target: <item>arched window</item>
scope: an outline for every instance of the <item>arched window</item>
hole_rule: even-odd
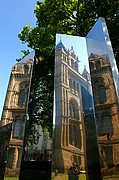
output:
[[[106,94],[105,89],[103,85],[102,85],[98,87],[98,96],[99,100],[105,100],[106,96]]]

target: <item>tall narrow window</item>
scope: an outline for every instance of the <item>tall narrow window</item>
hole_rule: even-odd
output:
[[[73,82],[73,87],[75,93],[76,91],[76,84],[74,80]]]
[[[69,124],[70,122],[69,127],[69,143],[73,146],[80,148],[81,148],[81,136],[80,132],[81,134],[79,126],[79,122],[73,122],[73,120],[70,120]]]
[[[74,61],[75,60],[71,59],[71,67],[74,68]]]
[[[94,69],[94,64],[91,62],[89,63],[91,71],[95,70]]]
[[[69,104],[70,116],[78,120],[79,120],[79,115],[78,104],[76,100],[72,99],[71,99]]]
[[[99,98],[98,96],[99,100],[105,100],[106,96],[106,94],[105,89],[103,85],[102,85],[98,87],[98,94]]]
[[[110,117],[109,113],[104,113],[102,116],[102,125],[100,133],[100,135],[106,135],[108,131],[112,132],[113,131],[112,127],[111,116]]]
[[[78,73],[78,64],[79,63],[75,62],[75,69]]]
[[[73,104],[71,102],[70,105],[70,115],[71,117],[75,117],[75,109]]]
[[[25,103],[25,90],[21,90],[19,94],[18,104],[21,105]]]
[[[99,69],[101,67],[100,62],[101,61],[97,61],[96,64],[96,68]]]
[[[16,138],[23,139],[24,135],[25,128],[26,116],[23,116],[23,119],[21,116],[17,116],[14,121],[13,126],[13,138]]]
[[[73,80],[69,79],[69,85],[71,91],[72,89],[72,81]]]
[[[13,161],[14,153],[14,149],[12,148],[10,148],[8,152],[7,166],[8,168],[12,168]]]
[[[74,145],[74,134],[73,125],[71,123],[69,126],[69,141],[71,145]]]
[[[19,138],[20,134],[20,125],[21,117],[19,116],[18,115],[14,121],[13,130],[13,137],[15,138]]]
[[[29,69],[28,65],[24,65],[24,73],[27,74],[28,74]]]
[[[66,63],[66,55],[63,55],[63,59]]]
[[[77,92],[79,95],[79,84],[77,82]]]
[[[27,89],[25,97],[25,105],[27,105],[28,97],[29,93],[29,89]]]

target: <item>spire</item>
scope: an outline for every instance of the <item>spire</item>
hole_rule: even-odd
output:
[[[59,52],[63,49],[66,53],[67,51],[67,50],[63,44],[60,36],[60,41],[57,45],[56,48],[56,52]]]
[[[88,80],[89,78],[88,77],[90,76],[86,68],[86,65],[84,65],[84,69],[82,75],[84,78]]]

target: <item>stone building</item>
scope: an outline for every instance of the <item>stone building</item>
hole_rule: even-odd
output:
[[[33,62],[33,58],[32,55],[28,55],[18,63],[13,66],[11,72],[10,78],[7,91],[2,115],[1,120],[1,126],[3,126],[7,124],[12,123],[12,128],[10,141],[7,153],[7,157],[6,172],[7,175],[16,174],[19,172],[21,157],[22,153],[22,149],[25,126],[26,114],[27,103],[29,91],[31,76]]]
[[[97,123],[98,143],[99,151],[100,155],[101,167],[106,169],[112,167],[117,164],[119,164],[119,150],[118,152],[119,146],[119,117],[118,100],[115,88],[114,81],[112,74],[112,72],[109,60],[107,55],[99,56],[101,55],[94,54],[92,53],[89,58],[90,66],[92,81],[94,100],[96,117]]]
[[[61,172],[65,172],[71,167],[72,163],[75,163],[85,169],[85,133],[83,116],[82,101],[82,97],[81,88],[84,87],[84,88],[87,92],[91,93],[91,85],[90,80],[87,75],[88,73],[85,67],[82,76],[80,73],[78,62],[79,64],[78,58],[75,53],[73,48],[72,46],[70,50],[67,50],[61,41],[60,41],[56,47],[55,66],[55,127],[54,132],[53,155],[53,169],[57,169]]]

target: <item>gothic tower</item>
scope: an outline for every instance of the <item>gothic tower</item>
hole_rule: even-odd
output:
[[[67,50],[60,40],[60,43],[56,46],[55,67],[55,124],[54,135],[53,154],[53,158],[54,168],[59,170],[59,171],[63,172],[67,171],[72,164],[73,163],[75,163],[85,169],[85,142],[84,138],[85,134],[83,117],[82,102],[82,98],[81,89],[82,85],[88,92],[90,89],[90,84],[88,80],[80,74],[78,63],[78,58],[75,53],[72,46],[70,50]]]
[[[33,57],[31,57],[28,55],[18,63],[13,66],[11,72],[10,78],[6,95],[5,103],[4,104],[2,116],[1,121],[1,126],[3,126],[7,124],[12,123],[12,130],[11,135],[10,142],[7,154],[7,161],[6,168],[7,166],[6,174],[9,175],[14,173],[15,176],[19,171],[20,164],[21,158],[23,141],[25,125],[26,115],[27,102],[28,98],[29,88],[30,84],[32,67],[33,61]]]

